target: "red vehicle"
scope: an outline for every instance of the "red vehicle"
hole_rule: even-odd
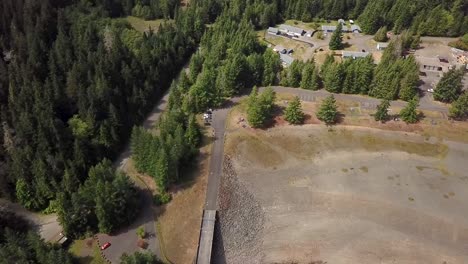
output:
[[[111,243],[109,242],[107,242],[101,246],[101,250],[104,250],[111,246]]]

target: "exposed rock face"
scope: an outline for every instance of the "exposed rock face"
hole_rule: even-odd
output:
[[[213,263],[261,263],[263,256],[261,252],[261,238],[265,219],[263,211],[260,205],[242,182],[238,179],[229,157],[227,156],[224,161],[223,173],[218,200],[218,222],[216,226],[213,254]]]

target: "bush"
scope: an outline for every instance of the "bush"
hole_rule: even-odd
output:
[[[141,226],[137,228],[136,233],[138,237],[142,239],[145,238],[146,234],[146,230],[145,232],[144,226]]]
[[[170,202],[172,198],[171,194],[166,192],[163,193],[154,195],[153,200],[154,204],[158,206],[166,204]]]

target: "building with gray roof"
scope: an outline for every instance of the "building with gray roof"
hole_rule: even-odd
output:
[[[303,29],[296,27],[284,24],[283,24],[279,26],[279,30],[284,33],[290,36],[294,36],[298,37],[303,35],[305,32]]]
[[[288,66],[289,66],[294,62],[294,58],[289,55],[280,53],[280,58],[283,64],[283,65]]]
[[[363,58],[367,57],[370,53],[369,52],[365,52],[347,51],[343,51],[342,53],[342,57],[345,58],[353,58],[351,59]]]

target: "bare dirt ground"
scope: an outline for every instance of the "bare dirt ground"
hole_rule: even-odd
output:
[[[228,124],[228,133],[226,141],[226,158],[219,199],[219,222],[215,244],[214,263],[309,263],[315,261],[323,261],[327,263],[436,263],[441,264],[468,263],[468,192],[468,178],[467,174],[468,144],[403,132],[337,125],[332,132],[322,125],[281,126],[260,130],[239,127],[231,120]],[[238,115],[234,110],[230,117],[237,120]]]

